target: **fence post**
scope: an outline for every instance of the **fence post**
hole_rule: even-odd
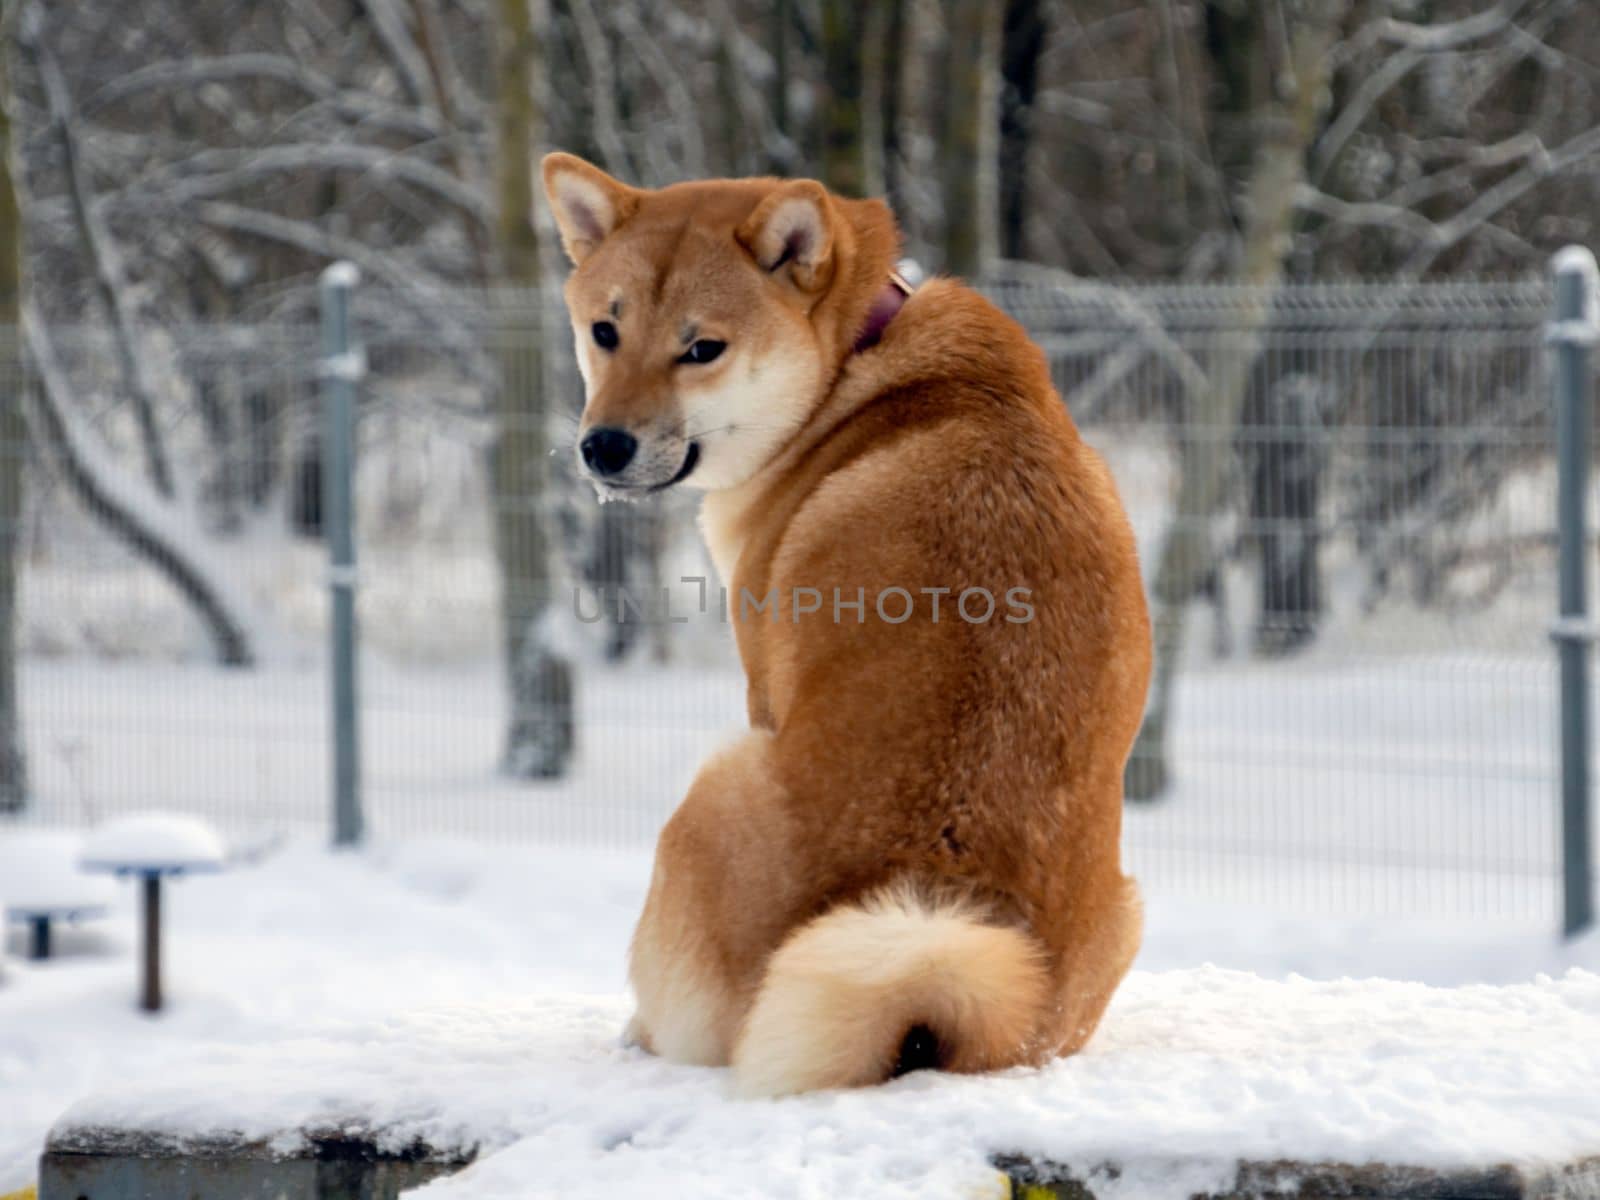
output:
[[[355,389],[366,370],[363,350],[351,344],[349,302],[360,275],[351,263],[341,262],[329,266],[320,277],[320,295],[323,353],[320,372],[324,397],[324,441],[322,458],[323,526],[329,549],[331,709],[331,727],[334,845],[356,845],[362,838],[355,614],[356,563],[353,530],[353,476],[355,437]]]
[[[1589,666],[1596,631],[1588,612],[1586,581],[1588,480],[1592,422],[1589,352],[1596,339],[1596,261],[1588,248],[1567,247],[1553,259],[1556,295],[1555,319],[1548,336],[1556,351],[1555,380],[1557,415],[1559,557],[1559,616],[1552,632],[1559,654],[1561,701],[1563,901],[1563,934],[1571,938],[1593,923],[1590,775],[1591,744]]]

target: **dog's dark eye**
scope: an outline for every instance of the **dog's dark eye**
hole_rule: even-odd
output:
[[[704,365],[713,361],[724,351],[726,343],[704,338],[693,343],[689,348],[679,359],[680,363]]]
[[[619,336],[616,328],[610,321],[600,321],[593,324],[591,330],[594,341],[602,349],[608,351],[614,350],[619,343]]]

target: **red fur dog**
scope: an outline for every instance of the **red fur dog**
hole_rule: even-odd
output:
[[[907,297],[890,281],[899,235],[883,203],[837,198],[813,181],[721,180],[635,190],[570,155],[550,155],[542,173],[573,272],[565,290],[588,396],[579,439],[584,462],[603,494],[635,498],[673,486],[704,489],[703,530],[725,583],[748,682],[749,733],[706,763],[660,838],[652,883],[631,951],[635,1041],[673,1060],[734,1066],[741,1091],[752,1096],[874,1083],[917,1066],[981,1072],[1076,1051],[1090,1037],[1135,953],[1142,929],[1137,887],[1120,871],[1121,772],[1142,713],[1150,662],[1149,628],[1133,539],[1111,479],[1053,391],[1042,354],[1011,319],[957,281],[933,281]]]

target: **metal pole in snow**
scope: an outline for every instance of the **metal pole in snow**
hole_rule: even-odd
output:
[[[1588,480],[1592,430],[1589,353],[1600,324],[1600,314],[1595,311],[1598,272],[1593,254],[1584,247],[1568,247],[1555,256],[1556,313],[1547,339],[1556,347],[1559,557],[1559,617],[1552,631],[1559,655],[1561,702],[1563,907],[1563,934],[1571,938],[1593,924],[1593,873],[1590,817],[1591,791],[1590,657],[1596,634],[1587,606],[1586,567]]]
[[[157,869],[140,873],[143,904],[143,963],[140,1006],[146,1012],[159,1012],[163,1005],[161,970],[161,873]]]
[[[353,531],[353,475],[356,386],[366,371],[363,351],[351,344],[349,302],[360,275],[352,264],[340,261],[327,268],[320,278],[320,296],[323,352],[321,371],[325,410],[322,485],[323,490],[322,519],[329,550],[331,715],[334,845],[347,847],[361,841],[363,825],[360,797],[360,755],[358,717],[355,609],[356,565]]]

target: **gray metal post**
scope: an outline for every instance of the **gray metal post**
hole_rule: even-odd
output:
[[[1589,667],[1595,633],[1587,608],[1586,562],[1588,483],[1592,422],[1588,350],[1596,338],[1596,262],[1589,250],[1570,246],[1555,257],[1556,313],[1549,337],[1556,349],[1559,557],[1559,618],[1552,631],[1559,653],[1561,701],[1563,900],[1563,933],[1573,937],[1593,923],[1590,773],[1591,745]]]
[[[161,901],[161,874],[158,870],[141,873],[140,881],[143,897],[143,964],[140,999],[140,1007],[147,1012],[160,1012],[163,1003],[161,969],[161,934],[162,924]]]
[[[360,276],[353,265],[342,261],[325,269],[320,284],[323,349],[322,374],[325,412],[323,457],[323,527],[329,550],[332,775],[335,846],[356,845],[362,837],[355,614],[356,563],[353,530],[353,475],[355,432],[355,388],[365,372],[364,357],[350,337],[350,299]]]

